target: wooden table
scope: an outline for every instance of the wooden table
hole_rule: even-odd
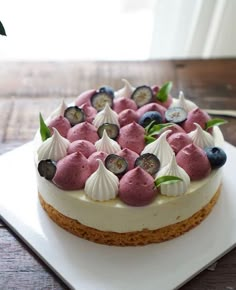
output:
[[[61,101],[63,97],[68,104],[80,92],[89,88],[96,88],[107,83],[116,89],[122,87],[121,78],[127,78],[134,86],[142,84],[161,84],[168,80],[172,80],[174,84],[172,95],[177,97],[179,90],[183,90],[187,98],[191,99],[202,108],[227,109],[236,109],[236,59],[226,60],[204,60],[176,61],[114,62],[60,62],[0,63],[0,154],[12,149],[32,139],[38,126],[38,113],[41,112],[46,117]],[[68,289],[64,283],[0,220],[0,289]],[[236,247],[209,269],[204,271],[180,289],[184,290],[236,290]],[[225,139],[232,144],[236,146],[236,119],[227,117],[228,123],[222,127]]]

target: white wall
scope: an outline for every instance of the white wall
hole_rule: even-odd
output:
[[[7,37],[0,36],[0,60],[86,60],[90,59],[119,60],[141,60],[153,58],[160,59],[226,57],[236,57],[236,0],[95,0],[0,0],[0,18],[6,29]]]
[[[149,52],[152,34],[152,9],[150,9],[150,3],[156,0],[149,0],[145,1],[139,0],[136,5],[134,0],[56,0],[0,0],[0,19],[6,28],[7,37],[0,37],[0,60],[65,60],[118,59],[145,59],[149,57]]]
[[[210,52],[210,56],[219,56],[223,55],[230,56],[236,56],[236,1],[234,0],[227,0],[223,1],[225,5],[222,8],[222,15],[219,20],[220,25],[219,23],[218,31],[217,31],[214,43]]]
[[[214,57],[236,57],[236,0],[156,0],[156,4],[153,13],[155,15],[154,20],[152,44],[150,50],[150,58],[192,58],[201,57],[205,58]]]

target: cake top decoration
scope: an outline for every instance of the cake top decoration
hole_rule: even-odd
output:
[[[190,181],[201,180],[208,176],[212,170],[223,166],[226,161],[226,155],[222,148],[217,147],[217,143],[211,127],[225,123],[222,119],[213,119],[204,111],[191,101],[185,98],[183,92],[179,93],[179,99],[172,98],[170,91],[173,83],[167,82],[162,87],[157,86],[141,85],[134,88],[127,80],[123,79],[124,87],[117,91],[109,86],[103,86],[97,89],[87,90],[76,98],[75,103],[68,106],[63,100],[61,104],[45,122],[40,114],[40,130],[42,141],[37,152],[38,167],[40,175],[60,188],[67,190],[85,190],[86,195],[94,200],[103,201],[115,198],[119,198],[128,205],[143,206],[151,202],[159,193],[170,197],[187,194]],[[141,190],[147,191],[147,196],[142,195]]]

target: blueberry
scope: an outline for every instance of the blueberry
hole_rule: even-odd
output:
[[[104,109],[106,104],[107,102],[111,108],[113,104],[113,97],[109,94],[105,92],[96,92],[91,98],[91,105],[98,111],[100,111]]]
[[[225,154],[224,150],[218,147],[206,147],[204,150],[206,153],[209,161],[211,165],[212,169],[214,169],[222,167],[225,163],[227,159],[226,152]]]
[[[167,122],[175,123],[177,124],[182,122],[186,120],[187,118],[187,113],[183,108],[179,107],[175,107],[168,109],[165,114],[165,119],[166,117]]]
[[[107,123],[102,124],[98,129],[97,132],[100,138],[102,138],[103,134],[103,132],[105,129],[108,135],[111,139],[116,139],[118,137],[119,133],[119,127],[115,124]]]
[[[131,96],[131,99],[133,99],[137,105],[139,107],[140,107],[151,102],[153,97],[153,93],[152,89],[148,86],[143,85],[136,88],[133,92]]]
[[[107,169],[116,175],[119,176],[123,174],[127,171],[128,165],[128,163],[125,158],[122,157],[115,154],[109,154],[106,158],[104,162]]]
[[[38,171],[40,175],[48,180],[52,180],[55,175],[56,171],[56,163],[53,161],[49,159],[45,159],[47,160],[41,160],[38,165]]]
[[[151,175],[155,175],[157,173],[160,168],[160,160],[154,154],[150,153],[146,153],[141,155],[135,160],[135,167],[139,166]]]
[[[104,86],[100,88],[99,91],[101,93],[105,93],[109,95],[113,98],[114,96],[114,92],[113,88],[112,88],[108,86]]]
[[[156,121],[152,124],[158,124],[163,123],[163,121],[162,117],[160,113],[156,111],[150,111],[145,113],[144,112],[143,116],[141,116],[138,122],[141,126],[145,128],[147,126],[153,121]]]
[[[64,113],[64,117],[67,118],[71,125],[72,126],[73,126],[84,121],[85,121],[85,115],[84,111],[77,106],[71,106],[67,108]]]

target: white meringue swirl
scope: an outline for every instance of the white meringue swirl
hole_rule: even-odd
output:
[[[98,201],[105,201],[113,199],[117,196],[118,192],[119,178],[106,168],[101,160],[98,160],[99,164],[99,166],[97,170],[87,179],[84,190],[87,195],[93,200]]]
[[[159,158],[161,167],[162,168],[168,164],[172,158],[173,150],[167,141],[166,138],[169,133],[173,131],[170,130],[167,130],[162,133],[158,139],[151,143],[145,146],[144,150],[140,154],[151,153],[155,155]]]
[[[53,128],[54,132],[52,136],[45,140],[40,146],[37,151],[38,157],[38,161],[40,161],[46,159],[50,159],[54,161],[57,161],[61,159],[67,155],[67,150],[69,146],[70,142],[65,138],[61,136],[57,129]]]
[[[110,138],[107,134],[106,129],[105,131],[104,129],[102,138],[95,142],[95,146],[97,150],[98,151],[102,151],[109,154],[114,153],[115,153],[121,150],[121,148],[119,144],[114,140]]]
[[[161,184],[160,189],[161,189],[161,193],[162,195],[173,196],[177,196],[182,195],[188,191],[188,187],[190,186],[190,178],[188,174],[186,173],[184,169],[177,165],[175,154],[173,154],[171,160],[171,162],[164,167],[158,172],[156,176],[157,178],[163,176],[175,176],[180,178],[183,180],[174,183],[166,184]]]
[[[115,92],[115,98],[125,97],[130,98],[132,94],[135,89],[126,79],[122,79],[123,84],[124,82],[124,87],[119,90]]]
[[[186,112],[189,112],[194,109],[197,108],[197,105],[193,102],[189,100],[185,99],[184,94],[181,90],[179,93],[179,98],[177,99],[173,99],[173,102],[170,107],[179,107],[183,108]]]
[[[119,127],[120,127],[118,119],[118,114],[110,108],[109,104],[107,103],[106,102],[105,108],[96,115],[94,120],[93,122],[94,126],[98,128],[100,126],[105,123],[115,124]]]
[[[214,146],[215,144],[213,136],[211,134],[204,130],[202,128],[198,123],[194,123],[196,127],[197,128],[193,131],[192,131],[189,133],[188,134],[192,140],[194,144],[202,148],[202,149],[206,147]]]
[[[64,100],[64,98],[61,103],[58,107],[59,108],[56,108],[50,116],[50,119],[52,119],[56,117],[63,116],[64,116],[64,111],[66,110],[67,106]]]

